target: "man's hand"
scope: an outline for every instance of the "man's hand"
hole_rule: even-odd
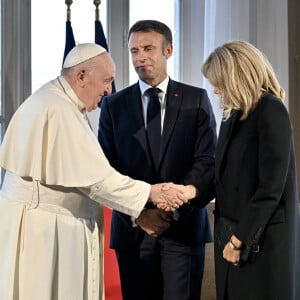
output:
[[[136,224],[140,226],[146,233],[152,236],[157,237],[170,227],[171,215],[167,212],[163,210],[157,208],[153,208],[151,209],[147,209],[142,211],[138,218],[136,220]]]

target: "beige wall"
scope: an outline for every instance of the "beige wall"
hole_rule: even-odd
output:
[[[213,243],[208,243],[210,244],[206,244],[206,250],[205,265],[203,281],[202,286],[202,292],[201,299],[204,300],[215,300],[216,298],[215,286],[214,269],[214,260]],[[213,231],[213,223],[214,217],[213,213],[214,207],[214,203],[210,203],[207,207],[208,208],[208,212],[211,228]]]
[[[290,108],[289,110],[291,117],[294,130],[295,144],[296,155],[297,161],[298,183],[298,192],[300,189],[300,104],[299,99],[300,89],[299,85],[300,79],[300,42],[299,38],[300,26],[300,21],[298,13],[300,9],[300,4],[298,0],[289,0],[288,11],[289,43],[288,42],[289,48],[289,100]]]

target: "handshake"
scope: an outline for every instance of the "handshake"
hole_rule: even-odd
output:
[[[149,201],[158,207],[158,208],[168,212],[173,211],[177,209],[182,205],[186,203],[191,199],[195,198],[197,195],[197,189],[192,185],[180,185],[172,183],[161,183],[152,185],[150,190]]]

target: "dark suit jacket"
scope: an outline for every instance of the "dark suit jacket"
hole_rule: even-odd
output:
[[[240,122],[240,112],[235,112],[229,120],[222,122],[219,137],[216,156],[216,219],[220,216],[226,216],[239,223],[235,235],[247,245],[259,243],[262,251],[257,255],[254,264],[248,263],[239,269],[223,259],[222,250],[215,243],[216,279],[218,299],[224,299],[225,282],[229,282],[230,299],[256,300],[287,299],[293,300],[300,299],[299,290],[300,281],[299,276],[300,265],[299,240],[299,214],[294,151],[292,131],[287,110],[281,100],[267,93],[260,101],[255,109],[246,120]],[[228,268],[232,269],[228,273]]]
[[[135,179],[142,180],[152,184],[162,182],[170,182],[195,185],[199,191],[199,197],[179,209],[180,217],[164,235],[182,242],[193,245],[211,241],[211,234],[205,205],[213,198],[214,161],[216,138],[214,117],[206,91],[202,89],[190,86],[170,80],[167,91],[167,98],[159,165],[158,170],[154,167],[148,147],[142,109],[140,90],[137,83],[104,99],[101,106],[101,114],[99,128],[99,141],[111,165],[120,172]],[[126,249],[138,246],[144,234],[140,228],[132,226],[132,221],[129,217],[117,212],[113,212],[111,231],[111,248]]]

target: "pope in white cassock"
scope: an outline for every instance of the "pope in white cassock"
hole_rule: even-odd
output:
[[[0,154],[0,165],[6,172],[0,196],[0,299],[41,300],[77,300],[103,299],[101,250],[96,220],[99,205],[105,205],[134,217],[139,215],[147,201],[151,201],[163,210],[171,211],[194,196],[184,186],[166,185],[151,185],[119,174],[108,163],[87,121],[86,112],[96,108],[103,95],[111,92],[111,84],[115,75],[115,65],[110,55],[100,46],[93,44],[80,44],[71,50],[67,56],[60,76],[44,85],[20,106],[11,120],[2,144]]]

